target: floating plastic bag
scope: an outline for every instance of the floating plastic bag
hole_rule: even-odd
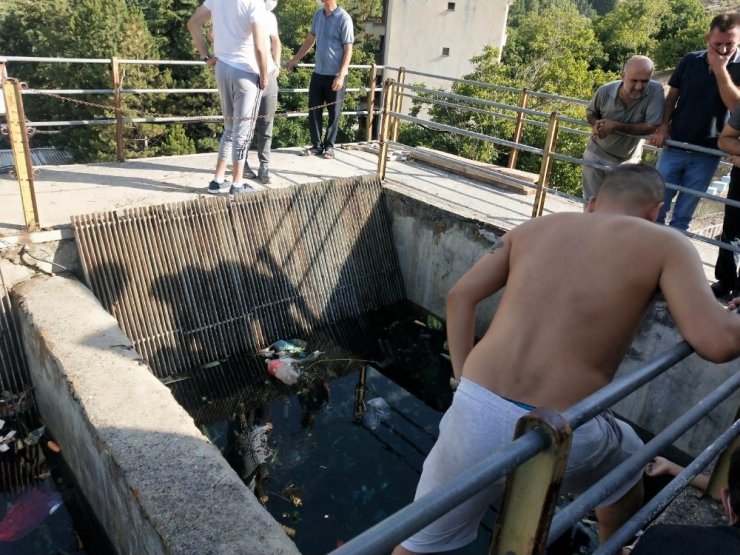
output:
[[[377,429],[381,422],[388,420],[390,416],[390,407],[386,401],[381,397],[376,397],[366,402],[366,408],[363,417],[363,424],[371,430]]]
[[[300,375],[300,370],[295,365],[295,359],[288,357],[271,360],[267,360],[268,372],[287,385],[294,385],[297,381]]]

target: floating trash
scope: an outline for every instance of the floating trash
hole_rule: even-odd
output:
[[[304,352],[307,346],[307,341],[300,339],[295,339],[285,340],[281,339],[276,341],[267,348],[260,351],[261,354],[268,356],[274,356],[283,357],[289,355],[295,355]]]
[[[288,357],[285,358],[275,359],[267,361],[268,372],[287,385],[294,385],[298,380],[301,374],[300,370],[295,365],[295,359]]]
[[[48,516],[57,510],[62,503],[61,495],[56,491],[47,491],[37,488],[32,488],[19,496],[6,512],[0,524],[0,542],[12,542],[17,541],[25,537],[38,527]]]
[[[388,420],[390,416],[390,407],[386,401],[381,397],[376,397],[366,402],[366,407],[363,416],[363,424],[371,430],[377,429],[381,422]]]

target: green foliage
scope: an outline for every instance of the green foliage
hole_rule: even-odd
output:
[[[159,154],[166,156],[174,155],[191,154],[195,153],[195,144],[193,140],[187,136],[182,125],[175,124],[167,127],[167,130],[163,138],[163,142],[159,150]]]

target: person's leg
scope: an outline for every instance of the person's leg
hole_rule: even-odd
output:
[[[740,279],[738,275],[738,263],[740,255],[726,249],[720,249],[715,267],[715,278],[719,281],[719,289],[728,293],[732,290],[740,291]],[[725,205],[721,241],[740,248],[740,208]],[[740,168],[734,167],[732,171],[727,198],[729,200],[740,201]]]
[[[681,151],[673,150],[667,147],[663,147],[656,167],[666,184],[681,185],[684,171],[685,153]],[[656,223],[663,224],[665,223],[666,216],[670,209],[673,199],[678,193],[674,190],[666,187],[664,198],[664,203],[659,213]]]
[[[233,95],[234,115],[232,138],[232,172],[234,188],[239,189],[243,182],[243,175],[247,152],[252,139],[258,112],[261,92],[258,85],[258,75],[247,71],[234,69],[236,76]]]
[[[322,80],[320,75],[312,72],[309,88],[309,97],[308,102],[309,106],[308,123],[312,147],[318,151],[324,150],[321,140],[323,117],[323,107],[324,101]]]
[[[582,167],[582,184],[584,201],[587,203],[590,198],[596,196],[599,188],[606,174],[606,170],[584,164]],[[598,148],[591,140],[583,153],[583,160],[606,166],[615,166],[621,162],[614,159],[607,159],[599,155]]]
[[[331,83],[328,84],[326,95],[327,102],[331,105],[328,106],[328,122],[324,144],[324,149],[332,149],[332,155],[336,139],[346,88],[346,80],[345,84],[340,91],[331,91]]]
[[[233,116],[234,110],[232,92],[232,75],[230,70],[230,66],[222,63],[217,63],[215,73],[223,117],[224,117],[224,129],[220,140],[216,166],[213,180],[209,188],[209,192],[218,192],[218,187],[211,187],[214,183],[219,184],[223,184],[225,179],[225,174],[232,151],[232,142]]]
[[[695,191],[706,192],[720,161],[719,157],[696,153],[688,153],[683,178],[683,186]],[[676,201],[670,223],[671,227],[682,230],[687,230],[699,201],[701,197],[686,193],[680,193]]]
[[[269,183],[269,166],[274,118],[274,114],[276,109],[278,89],[277,78],[272,74],[269,80],[267,89],[263,91],[259,111],[259,118],[256,125],[257,147],[257,153],[260,166],[258,172],[258,176],[263,183]]]
[[[617,501],[610,505],[596,508],[595,511],[599,525],[599,542],[603,543],[612,535],[642,506],[644,493],[643,483],[641,479],[622,497]]]

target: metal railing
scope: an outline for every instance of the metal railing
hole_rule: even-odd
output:
[[[21,94],[25,96],[45,96],[67,101],[76,102],[66,96],[91,95],[113,96],[114,105],[105,105],[88,103],[115,114],[113,118],[104,118],[73,120],[41,121],[28,121],[27,125],[32,128],[51,127],[67,127],[89,125],[116,125],[116,149],[117,159],[122,162],[125,158],[123,132],[123,125],[134,123],[171,123],[218,122],[223,120],[223,116],[218,115],[204,116],[182,116],[166,114],[138,117],[126,117],[132,110],[125,110],[122,106],[123,95],[176,94],[217,94],[217,88],[170,88],[166,89],[154,88],[123,88],[123,69],[125,65],[206,66],[205,62],[188,60],[143,60],[111,58],[61,58],[18,56],[0,56],[0,72],[7,77],[7,63],[47,63],[96,64],[111,65],[111,88],[79,89],[40,89],[21,87]],[[367,109],[342,111],[342,115],[367,116],[365,130],[367,141],[372,139],[373,119],[377,112],[375,105],[377,72],[385,67],[374,64],[350,64],[349,70],[369,72],[366,87],[346,88],[347,93],[367,93],[366,101]],[[308,88],[278,88],[278,94],[308,94]],[[277,112],[275,118],[287,118],[306,117],[309,112]],[[311,68],[316,64],[302,64],[296,67]],[[309,111],[315,107],[309,107]]]
[[[617,485],[647,462],[653,455],[680,436],[713,408],[740,388],[740,378],[733,376],[629,459],[616,468],[553,518],[555,498],[546,491],[559,479],[572,432],[591,418],[644,385],[693,352],[690,346],[681,342],[624,378],[617,380],[561,414],[538,409],[521,421],[517,437],[508,448],[498,451],[445,486],[420,499],[348,542],[332,553],[383,553],[461,503],[482,487],[508,476],[507,492],[524,486],[537,489],[537,506],[519,507],[510,492],[506,494],[492,550],[496,552],[536,553],[612,492]],[[532,216],[542,215],[553,162],[557,160],[579,164],[588,162],[555,152],[559,131],[587,135],[587,131],[559,126],[564,123],[576,126],[588,126],[588,122],[526,107],[528,98],[535,97],[584,105],[584,100],[460,79],[445,79],[521,95],[519,105],[514,105],[472,98],[404,83],[407,74],[442,78],[446,77],[398,68],[385,67],[398,72],[398,80],[388,80],[384,85],[380,118],[380,145],[377,170],[381,178],[385,175],[389,146],[397,143],[400,122],[404,121],[510,148],[508,167],[515,167],[519,151],[542,156]],[[513,139],[509,140],[406,115],[403,111],[404,97],[508,119],[516,123]],[[613,553],[634,527],[640,527],[654,516],[659,506],[692,477],[697,474],[716,453],[738,437],[740,426],[737,422],[686,469],[659,501],[653,501],[614,536],[614,544],[605,544],[599,553]],[[16,121],[9,125],[11,141],[21,154],[28,149],[26,124],[22,109],[22,95],[49,94],[49,91],[23,90],[17,82],[3,78],[3,92],[16,107]],[[113,124],[120,126],[127,121],[120,109],[120,95],[145,93],[160,90],[124,89],[115,77],[112,89],[89,89],[85,93],[117,95],[114,119],[73,122],[34,122],[34,125]],[[32,181],[33,171],[29,162],[21,189],[29,194],[23,197],[28,227],[38,223]],[[69,58],[62,61],[120,65],[130,63],[153,64],[200,65],[204,62],[184,61],[81,59]],[[526,124],[546,127],[545,145],[541,148],[521,143],[522,126]],[[379,66],[352,66],[357,69],[370,69],[373,75],[369,88],[356,90],[368,92],[368,110],[352,113],[374,115],[375,73]],[[219,121],[217,116],[173,118],[158,118],[157,122],[182,121]],[[8,57],[0,60],[0,69],[4,74],[6,61],[49,61],[48,58]],[[522,187],[531,187],[531,182],[500,174],[501,180]],[[705,198],[735,206],[740,204],[707,194],[699,194]],[[182,92],[215,93],[212,89],[174,89]],[[79,90],[57,89],[53,94],[83,94]],[[715,244],[736,252],[740,249],[711,240]],[[307,89],[281,89],[283,93],[303,92]],[[682,149],[692,145],[676,144]],[[16,158],[16,167],[24,161]],[[533,480],[535,475],[546,479]],[[690,191],[669,185],[677,190]]]
[[[331,552],[335,555],[373,555],[386,553],[396,545],[489,485],[505,477],[528,461],[555,447],[553,443],[569,444],[572,432],[617,402],[654,379],[691,354],[693,350],[684,340],[622,378],[616,380],[559,415],[537,409],[523,418],[535,421],[530,430],[514,440],[511,445],[492,454],[488,458],[445,485],[417,500]],[[505,505],[500,513],[491,553],[540,553],[628,479],[644,468],[645,464],[729,396],[740,389],[740,374],[735,374],[648,443],[639,451],[615,468],[552,518],[556,499],[542,492],[540,506],[519,507],[515,512]],[[603,555],[617,553],[637,531],[652,520],[672,499],[724,449],[733,442],[740,444],[740,420],[737,420],[698,457],[664,490],[628,521],[597,553]],[[505,498],[523,482],[530,491],[537,482],[532,472],[521,475],[513,474],[507,479]],[[549,465],[563,464],[562,456],[549,458]],[[516,533],[505,534],[511,528],[516,528]],[[549,482],[538,487],[550,488]]]
[[[531,217],[537,217],[543,214],[545,199],[548,192],[553,192],[549,185],[554,160],[608,170],[610,166],[556,152],[559,133],[570,133],[582,136],[590,136],[590,131],[560,125],[564,123],[590,128],[588,121],[565,116],[556,112],[547,112],[527,108],[527,98],[531,96],[583,105],[587,101],[532,91],[516,89],[473,81],[456,79],[403,69],[399,71],[398,80],[388,79],[384,86],[384,97],[390,100],[383,108],[381,118],[391,120],[387,128],[381,127],[381,151],[383,142],[398,145],[399,122],[403,121],[419,125],[429,129],[486,142],[510,149],[507,168],[515,168],[519,152],[527,152],[541,156],[540,170],[535,184],[500,173],[502,182],[516,183],[520,187],[536,189]],[[513,138],[509,140],[405,114],[401,110],[403,98],[508,120],[516,122]],[[405,74],[414,74],[443,79],[505,92],[522,92],[519,106],[482,99],[405,83]],[[710,193],[691,189],[666,182],[666,188],[677,192],[694,196],[721,204],[740,208],[740,202]],[[541,148],[520,143],[524,123],[546,128],[545,145]],[[672,140],[667,140],[666,146],[722,157],[729,155],[722,151]],[[740,247],[684,230],[686,235],[696,240],[740,254]],[[378,172],[384,179],[386,165],[380,158],[378,164]],[[655,147],[644,145],[643,151],[659,151]],[[526,115],[548,120],[526,119]],[[573,200],[584,201],[570,195],[565,195]],[[722,161],[722,165],[732,167],[729,163]],[[492,166],[491,171],[496,173],[496,167]],[[514,112],[515,116],[502,111]],[[401,145],[407,148],[414,149],[409,145]]]

